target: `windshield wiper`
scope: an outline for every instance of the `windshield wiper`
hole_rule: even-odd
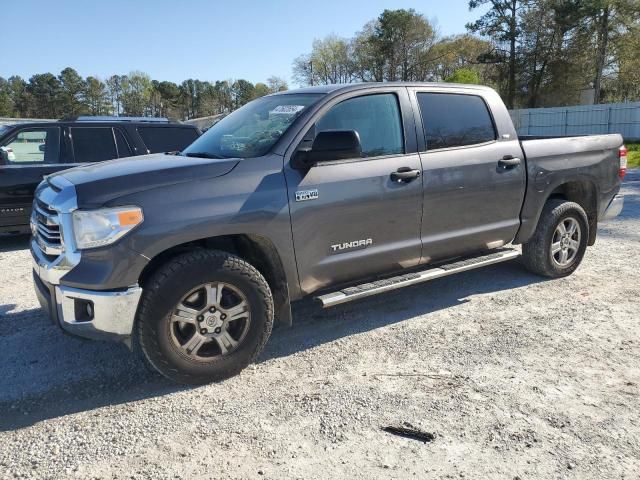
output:
[[[205,158],[210,159],[221,159],[228,158],[223,156],[207,152],[189,152],[185,154],[182,155],[189,157]]]

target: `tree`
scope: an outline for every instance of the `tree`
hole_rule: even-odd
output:
[[[14,75],[8,78],[7,82],[8,82],[9,93],[11,97],[13,105],[13,111],[12,116],[25,117],[29,115],[29,110],[28,112],[30,101],[29,94],[27,90],[27,83],[19,76]]]
[[[385,59],[383,54],[376,39],[375,34],[378,24],[377,20],[373,20],[364,25],[363,30],[357,33],[355,37],[352,41],[352,50],[353,54],[352,65],[354,76],[357,80],[365,82],[369,81],[382,82],[385,77]]]
[[[445,56],[445,49],[438,47],[446,40],[439,41],[434,28],[426,18],[412,9],[386,10],[376,19],[365,24],[362,30],[351,40],[332,35],[313,42],[311,53],[301,55],[293,61],[293,76],[297,82],[304,85],[346,83],[357,81],[421,81],[445,78],[439,71],[439,59]],[[474,36],[468,35],[464,38],[472,45]],[[445,76],[451,75],[460,65],[455,65]],[[477,41],[482,43],[482,49],[486,48],[487,42]],[[456,59],[464,57],[460,54]]]
[[[180,89],[178,85],[173,82],[152,80],[152,92],[151,96],[152,108],[152,114],[156,116],[174,118],[181,118],[180,109]]]
[[[257,98],[267,95],[271,93],[274,93],[268,85],[264,83],[259,82],[254,85],[253,96],[254,99]]]
[[[113,75],[106,80],[106,86],[108,95],[112,106],[112,110],[115,115],[120,115],[122,110],[122,85],[125,81],[125,76],[117,75]]]
[[[14,105],[9,82],[5,78],[0,77],[0,117],[8,117],[12,116],[14,109]]]
[[[148,74],[138,71],[133,71],[122,79],[122,100],[123,114],[127,116],[145,116],[150,108],[151,80]]]
[[[267,78],[266,85],[268,89],[269,93],[275,93],[284,91],[288,90],[288,86],[287,82],[283,78],[276,76],[272,76]],[[256,84],[256,87],[260,84]]]
[[[250,101],[254,98],[254,85],[250,82],[243,79],[239,79],[232,83],[232,95],[234,104],[234,108],[238,108],[242,106]]]
[[[107,90],[105,84],[96,77],[90,76],[86,78],[83,96],[84,102],[88,110],[91,115],[104,115],[109,113],[111,109]]]
[[[58,77],[60,85],[59,107],[63,115],[71,117],[82,113],[86,110],[82,100],[82,96],[86,86],[85,82],[78,72],[70,67],[63,69]]]
[[[374,29],[372,41],[377,47],[385,61],[385,79],[389,81],[399,80],[404,81],[417,80],[425,76],[425,67],[430,59],[429,53],[435,42],[436,37],[434,29],[426,18],[412,9],[407,10],[402,9],[398,10],[383,10]]]
[[[580,6],[586,21],[586,27],[590,29],[594,41],[593,46],[594,57],[593,74],[594,102],[599,104],[602,100],[602,88],[604,76],[608,73],[615,61],[612,57],[612,47],[617,38],[624,35],[637,24],[640,19],[640,7],[637,0],[581,0]]]
[[[31,77],[25,89],[28,115],[35,117],[54,118],[60,117],[61,110],[60,103],[61,86],[59,81],[52,73],[45,73],[43,74],[36,74]]]
[[[447,82],[467,84],[479,84],[480,82],[479,76],[477,72],[471,69],[466,68],[462,68],[457,70],[449,77],[444,80]]]
[[[640,99],[640,54],[640,24],[636,23],[627,30],[613,40],[612,44],[616,59],[613,66],[614,74],[603,79],[603,85],[606,92],[607,101],[612,101],[625,102]]]
[[[482,58],[492,51],[493,47],[490,42],[468,34],[464,34],[444,38],[437,42],[431,50],[432,61],[428,65],[430,71],[424,76],[425,80],[441,81],[452,77],[456,71],[463,69],[475,72],[478,78],[478,83],[487,84],[495,84],[496,73],[493,64],[483,62]]]
[[[478,33],[490,37],[500,45],[507,44],[507,50],[501,49],[494,59],[503,58],[507,65],[506,103],[508,108],[514,108],[516,92],[517,56],[517,48],[521,27],[519,13],[526,0],[469,0],[469,8],[472,10],[488,4],[490,8],[487,12],[474,22],[467,24],[467,29],[474,33]]]
[[[353,67],[351,61],[350,48],[351,50],[350,41],[333,35],[331,35],[321,40],[314,40],[311,53],[300,56],[294,60],[293,71],[294,79],[301,84],[313,85],[318,84],[327,84],[348,83],[353,81]]]
[[[214,113],[226,113],[230,112],[233,108],[233,98],[232,89],[230,81],[224,80],[226,81],[216,81],[214,87],[215,96],[217,100],[219,107],[219,111]]]

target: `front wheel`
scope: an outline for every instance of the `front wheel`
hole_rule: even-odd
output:
[[[263,276],[251,265],[238,257],[225,252],[200,250],[178,256],[159,269],[145,287],[137,319],[137,340],[148,362],[163,375],[179,383],[200,384],[225,379],[240,372],[257,357],[271,333],[273,322],[273,301],[269,287]]]
[[[553,278],[560,278],[571,274],[577,269],[582,260],[586,250],[589,235],[587,215],[582,207],[576,203],[558,199],[554,199],[547,202],[543,210],[534,234],[529,241],[523,244],[522,251],[522,259],[526,268],[536,274]]]

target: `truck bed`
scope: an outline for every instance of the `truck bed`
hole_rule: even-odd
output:
[[[527,183],[525,199],[521,214],[522,226],[516,238],[518,242],[525,241],[531,234],[536,225],[546,199],[562,185],[572,185],[575,191],[565,191],[568,187],[561,187],[565,190],[557,194],[570,195],[593,195],[594,210],[588,213],[591,221],[596,223],[620,187],[619,168],[619,148],[624,144],[620,134],[602,135],[541,137],[527,136],[520,137],[520,143],[526,159],[527,171]]]

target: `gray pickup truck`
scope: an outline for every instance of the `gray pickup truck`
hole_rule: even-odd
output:
[[[155,154],[80,167],[48,176],[37,188],[31,225],[35,288],[40,301],[54,323],[73,335],[124,341],[161,373],[179,383],[205,383],[237,374],[259,355],[275,324],[292,324],[290,303],[311,294],[325,307],[520,257],[526,269],[551,278],[569,275],[579,266],[587,247],[595,242],[598,222],[619,214],[624,201],[618,190],[626,169],[626,153],[620,135],[519,139],[504,104],[494,91],[486,87],[441,84],[376,83],[314,87],[265,96],[228,115],[178,155]]]

